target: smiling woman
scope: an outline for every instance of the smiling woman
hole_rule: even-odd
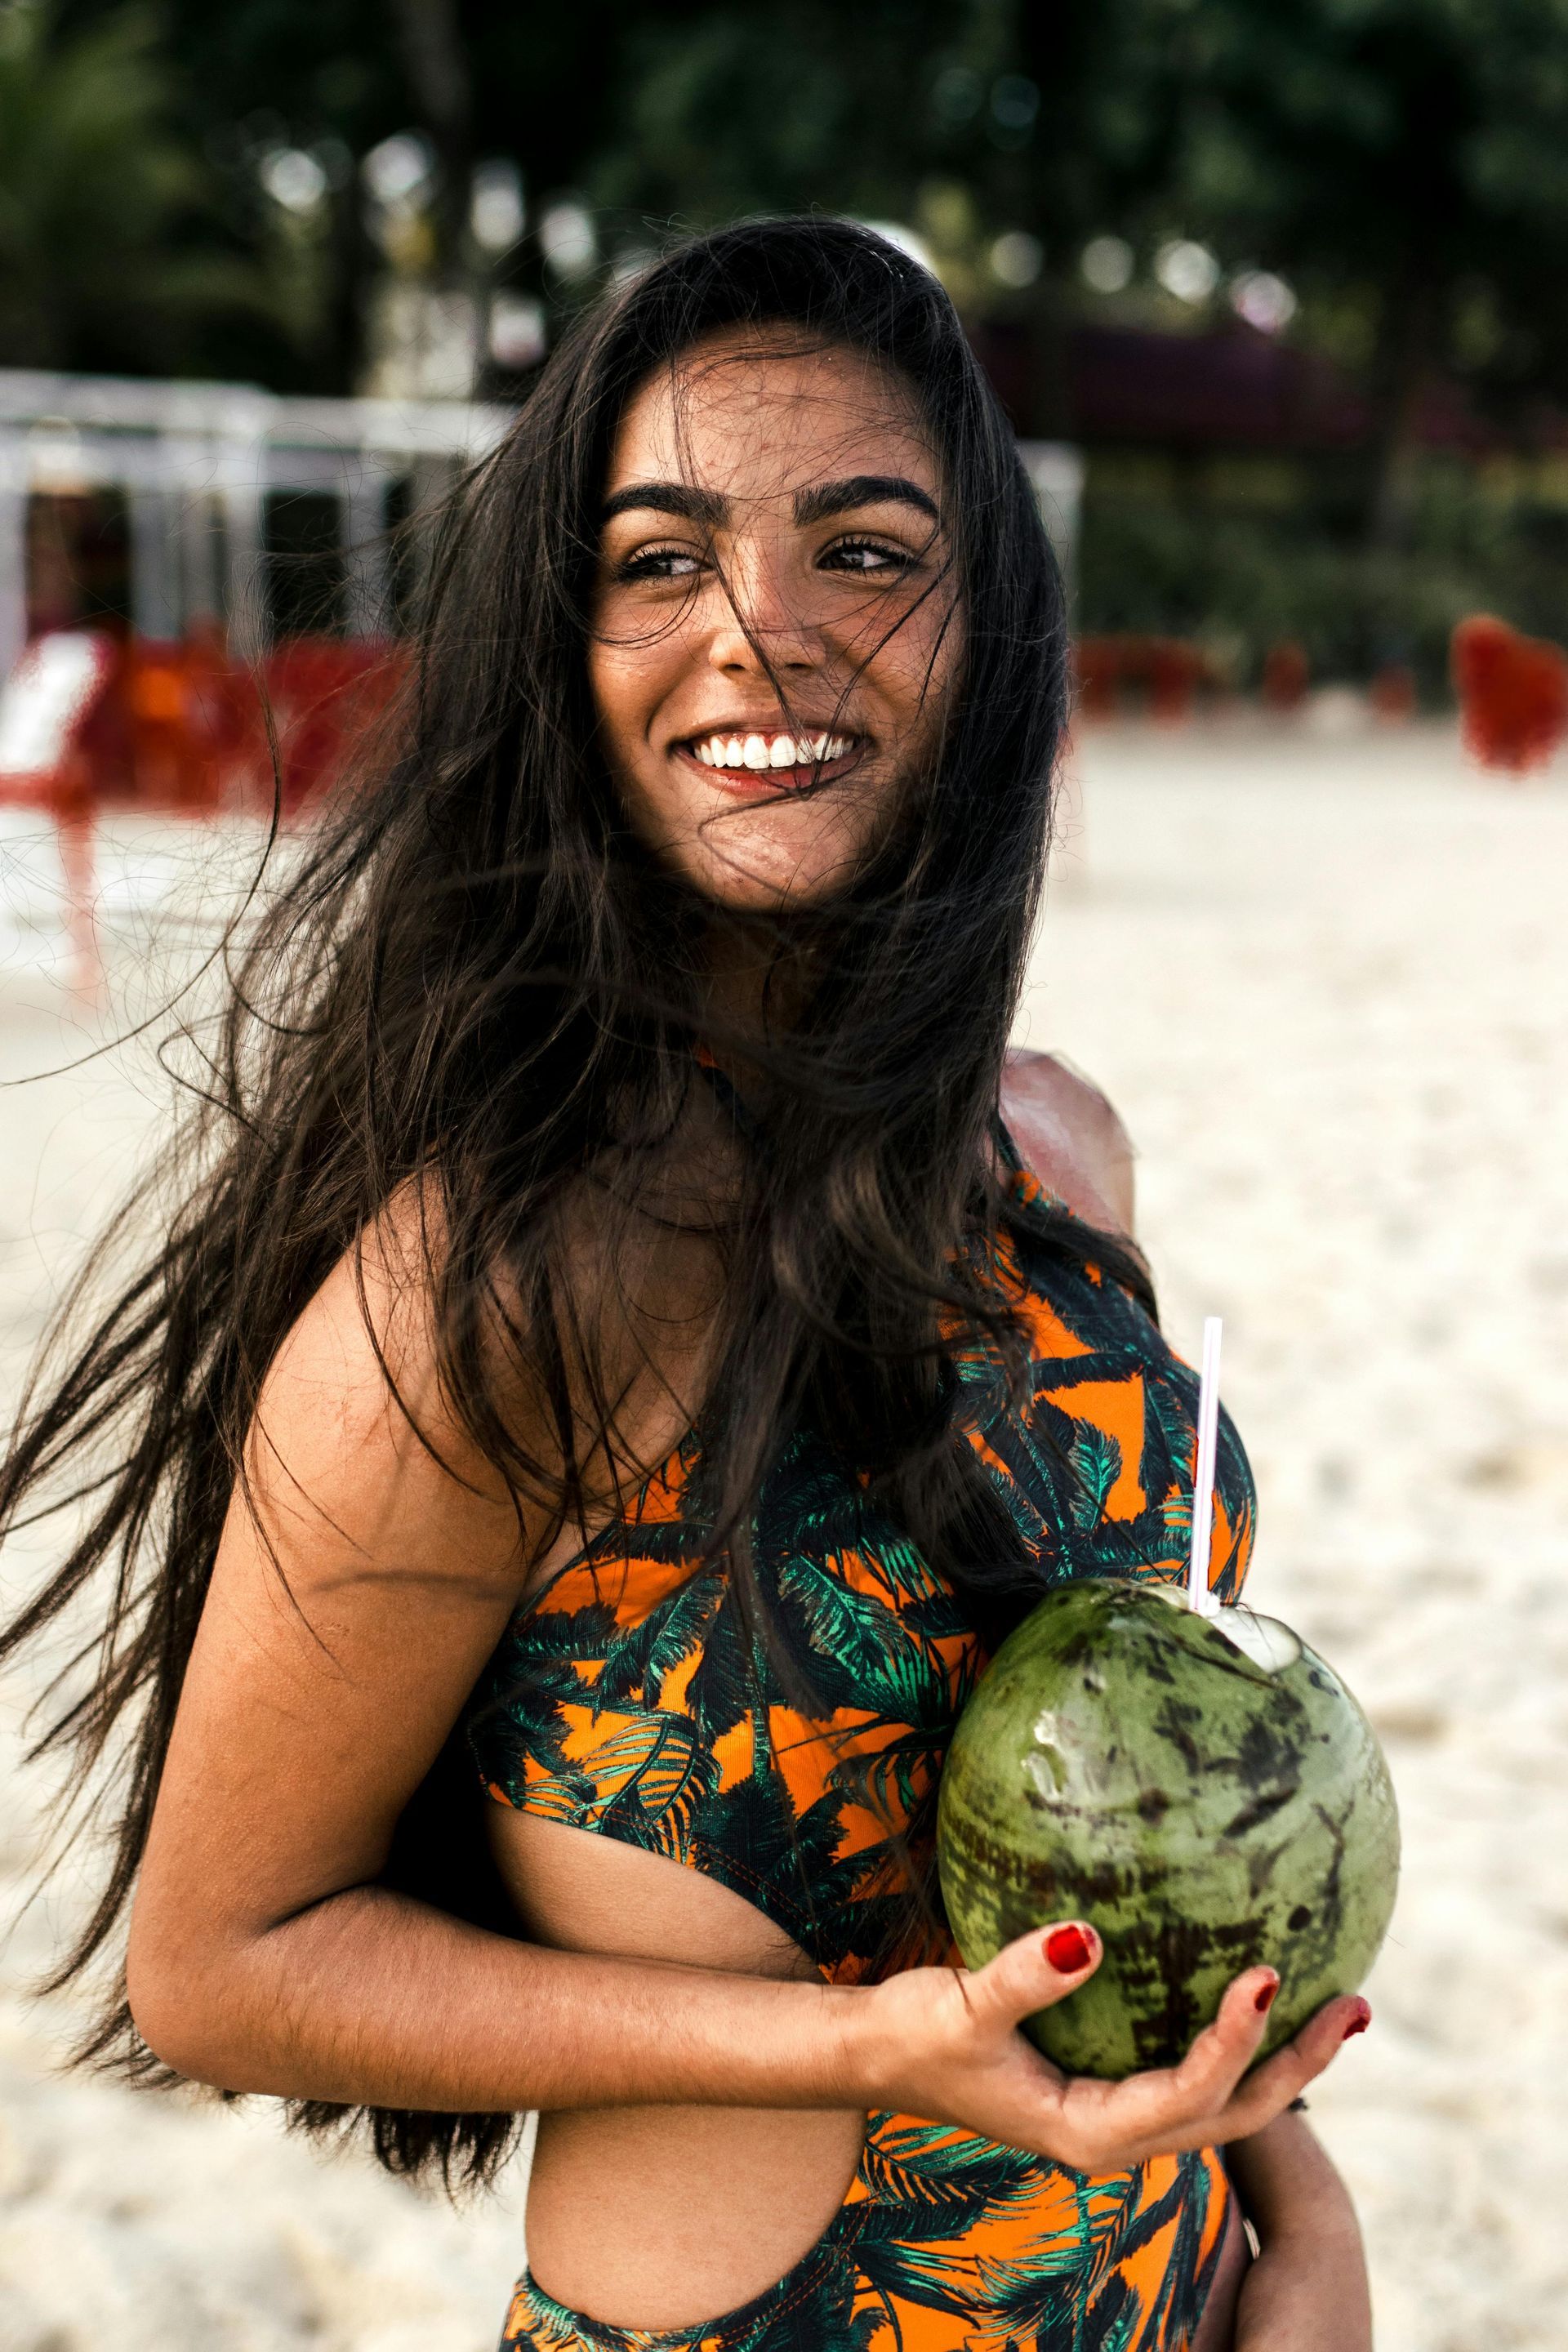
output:
[[[0,1482],[0,1515],[90,1494],[85,1530],[0,1643],[11,1649],[66,1615],[89,1632],[51,1740],[75,1746],[83,1791],[118,1822],[112,1874],[62,1982],[108,1946],[134,1895],[124,1976],[87,2053],[285,2099],[312,2129],[363,2123],[393,2168],[490,2173],[526,2109],[543,2111],[507,2345],[546,2352],[997,2352],[1161,2351],[1237,2343],[1361,2352],[1366,2321],[1352,2220],[1289,2103],[1363,2018],[1342,2000],[1255,2069],[1276,1972],[1249,1969],[1179,2068],[1112,2085],[1064,2080],[1017,2030],[1099,1965],[1092,1927],[1061,1920],[967,1977],[957,1966],[932,1874],[932,1804],[952,1724],[996,1640],[1050,1583],[1082,1574],[1170,1576],[1190,1471],[1195,1384],[1157,1330],[1115,1116],[1082,1081],[1005,1051],[1038,901],[1067,677],[1060,587],[1014,445],[936,280],[869,232],[821,220],[752,225],[683,247],[581,322],[453,520],[400,738],[288,873],[238,968],[202,1124],[181,1142],[170,1238],[41,1371]],[[1251,1543],[1247,1461],[1226,1432],[1221,1590],[1235,1591]],[[1226,2140],[1268,2240],[1236,2302],[1244,2249]],[[140,1246],[134,1213],[101,1255]]]
[[[960,641],[951,549],[942,525],[940,462],[907,385],[872,357],[773,330],[711,336],[642,387],[629,404],[611,455],[590,672],[607,749],[637,831],[708,897],[723,905],[807,904],[849,880],[905,791],[928,769],[945,720]]]

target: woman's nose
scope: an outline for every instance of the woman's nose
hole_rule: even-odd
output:
[[[771,668],[810,669],[822,667],[823,654],[816,634],[800,625],[780,625],[758,619],[749,614],[732,614],[729,621],[716,628],[709,646],[709,661],[715,669],[730,673],[743,671],[762,672]]]
[[[784,568],[755,558],[737,562],[721,587],[721,601],[709,645],[709,660],[715,668],[724,671],[818,667],[825,662],[826,647],[822,628],[800,607],[799,583],[784,576]]]

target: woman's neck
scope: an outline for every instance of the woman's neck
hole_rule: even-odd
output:
[[[715,923],[709,941],[706,963],[705,1007],[713,1051],[740,1085],[762,1078],[746,1049],[749,1041],[781,1040],[807,999],[812,981],[810,951],[805,942],[793,943],[774,931]]]

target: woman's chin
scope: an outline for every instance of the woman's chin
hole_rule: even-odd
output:
[[[712,862],[685,868],[688,881],[704,898],[715,905],[734,910],[762,912],[807,908],[826,903],[845,887],[854,867],[843,864],[826,871],[803,870],[798,864],[772,869],[760,866],[743,871],[727,863]]]
[[[783,828],[760,824],[742,832],[738,826],[721,842],[711,835],[666,846],[664,855],[697,892],[715,904],[742,911],[763,911],[820,905],[842,891],[852,879],[865,851],[858,838],[824,838],[820,828],[813,837],[792,840]]]

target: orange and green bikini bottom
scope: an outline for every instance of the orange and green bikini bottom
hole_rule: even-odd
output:
[[[763,2294],[726,2315],[675,2330],[628,2329],[593,2320],[555,2302],[525,2273],[513,2295],[500,2352],[1186,2352],[1203,2310],[1229,2215],[1230,2189],[1215,2152],[1154,2159],[1131,2171],[1103,2178],[1081,2176],[950,2127],[873,2115],[856,2179],[828,2229],[804,2258]]]

